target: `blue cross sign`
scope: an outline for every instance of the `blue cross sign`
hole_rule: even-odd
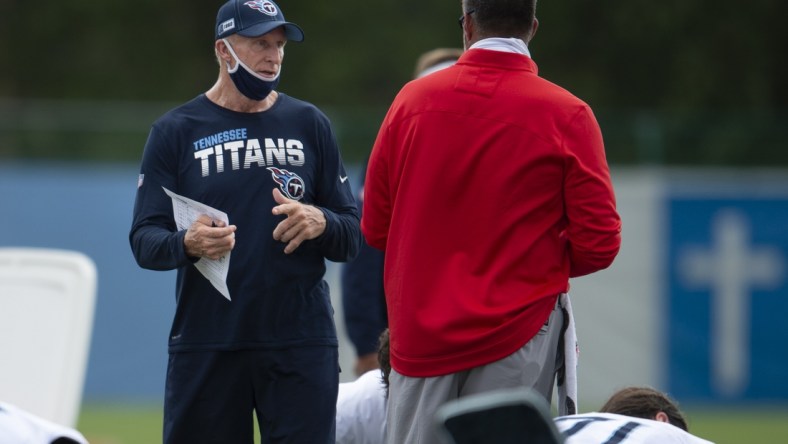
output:
[[[689,196],[685,193],[672,196],[667,199],[668,221],[666,267],[668,278],[666,343],[667,347],[667,384],[672,395],[683,400],[720,403],[750,401],[788,401],[788,242],[788,196],[774,198],[758,196],[756,192],[727,197],[707,193],[702,196]]]

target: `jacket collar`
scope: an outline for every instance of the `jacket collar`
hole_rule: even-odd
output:
[[[531,57],[530,52],[526,44],[522,39],[514,38],[493,37],[480,40],[474,43],[469,49],[483,49],[496,50],[504,52],[508,52],[517,53]]]
[[[497,68],[507,70],[524,70],[538,75],[538,68],[536,64],[530,57],[516,53],[485,49],[468,49],[460,58],[457,62],[457,65],[482,66]]]

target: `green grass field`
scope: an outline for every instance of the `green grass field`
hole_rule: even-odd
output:
[[[89,403],[82,406],[77,428],[82,432],[90,444],[150,444],[161,443],[162,411],[160,406],[108,404]]]
[[[745,444],[788,443],[788,406],[776,409],[728,410],[699,410],[685,409],[685,413],[689,419],[691,431],[698,436],[719,444]],[[89,403],[83,406],[78,424],[78,428],[92,444],[155,444],[161,442],[162,419],[160,406],[128,405]]]
[[[77,428],[83,434],[90,444],[154,444],[161,443],[162,423],[162,407],[155,405],[124,405],[118,404],[88,403],[82,406]],[[255,431],[255,443],[260,443],[259,434]]]
[[[692,433],[718,444],[775,444],[788,443],[788,406],[774,409],[727,410],[685,410],[685,414],[688,416],[690,429]]]

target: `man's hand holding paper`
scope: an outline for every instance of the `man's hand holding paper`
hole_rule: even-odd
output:
[[[210,217],[206,215],[202,215],[194,221],[187,230],[184,240],[185,252],[192,257],[205,257],[213,260],[217,260],[231,251],[235,244],[235,236],[236,226],[227,224],[220,220],[214,220]]]
[[[165,193],[171,197],[173,205],[173,213],[178,230],[187,230],[184,239],[184,250],[188,256],[201,258],[194,265],[226,299],[231,300],[226,282],[231,252],[235,244],[235,225],[229,225],[229,220],[227,214],[214,208],[172,192],[164,187]]]

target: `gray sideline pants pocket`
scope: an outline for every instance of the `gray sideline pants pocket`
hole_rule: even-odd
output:
[[[563,364],[563,355],[557,351],[565,320],[561,307],[557,303],[545,325],[538,334],[517,351],[502,359],[483,366],[456,373],[434,377],[418,378],[404,376],[391,369],[387,421],[388,426],[386,444],[433,444],[440,441],[435,432],[434,416],[439,407],[445,403],[465,396],[500,389],[525,387],[536,390],[550,403],[554,386],[556,370]]]

